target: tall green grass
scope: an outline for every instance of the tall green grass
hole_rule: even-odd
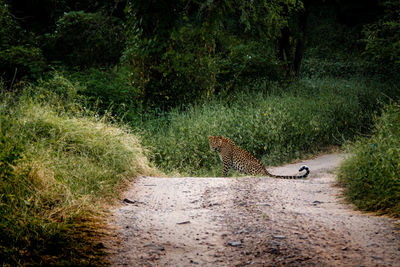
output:
[[[341,80],[325,78],[326,79],[304,79],[285,87],[279,84],[261,83],[258,92],[252,88],[248,88],[243,92],[237,92],[225,98],[213,98],[196,105],[191,106],[183,111],[177,109],[165,115],[146,120],[140,125],[145,130],[139,134],[144,137],[144,142],[152,152],[152,160],[166,172],[177,171],[185,175],[221,175],[221,165],[217,156],[209,150],[207,135],[221,135],[232,139],[238,145],[249,151],[268,165],[286,162],[299,158],[308,153],[313,153],[326,146],[342,144],[344,140],[350,139],[369,128],[373,112],[379,109],[378,99],[386,97],[382,94],[389,88],[364,80]]]
[[[395,103],[387,106],[384,110],[383,114],[375,119],[376,123],[375,130],[370,138],[361,138],[352,145],[348,147],[349,152],[351,156],[345,160],[340,168],[339,177],[340,182],[345,188],[346,197],[362,210],[373,211],[377,211],[381,213],[388,213],[396,217],[400,217],[400,103]]]
[[[54,100],[49,104],[41,101],[39,95],[33,101],[31,96],[12,96],[2,93],[0,104],[0,264],[5,265],[45,265],[50,264],[73,265],[96,265],[100,263],[101,246],[96,246],[94,235],[100,233],[98,226],[94,227],[96,213],[102,212],[102,206],[115,200],[122,185],[138,175],[156,173],[149,165],[146,156],[146,152],[142,147],[138,138],[123,127],[111,124],[99,118],[89,117],[79,112],[77,107],[73,114],[70,107],[64,110],[65,105]]]

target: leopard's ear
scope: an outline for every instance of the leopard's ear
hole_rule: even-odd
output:
[[[222,138],[218,138],[218,146],[221,146],[222,144],[222,140],[223,142]]]

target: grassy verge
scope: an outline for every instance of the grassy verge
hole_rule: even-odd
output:
[[[118,196],[119,188],[134,177],[143,174],[150,174],[156,172],[148,164],[146,154],[137,137],[125,129],[94,117],[88,117],[76,111],[72,112],[72,104],[65,110],[66,104],[55,100],[56,96],[50,96],[51,104],[40,102],[28,97],[12,97],[5,93],[1,95],[0,108],[0,264],[5,265],[45,265],[49,264],[72,265],[101,265],[101,245],[95,243],[95,236],[101,234],[101,230],[96,219],[104,204],[112,202]]]
[[[379,109],[378,100],[384,98],[385,87],[380,84],[358,79],[351,80],[326,79],[304,79],[285,87],[279,84],[260,83],[248,88],[243,92],[235,93],[224,99],[210,99],[200,104],[193,105],[183,111],[175,110],[165,115],[145,120],[140,128],[147,129],[139,134],[144,137],[144,143],[152,150],[152,160],[166,172],[177,171],[185,175],[221,175],[221,165],[217,156],[210,151],[206,135],[222,135],[228,137],[269,165],[278,164],[296,159],[330,145],[338,145],[360,133],[368,130],[374,110]]]
[[[376,211],[380,213],[387,213],[400,218],[400,103],[392,104],[385,108],[382,115],[376,119],[376,127],[371,137],[359,140],[349,147],[349,151],[352,156],[345,161],[340,168],[339,179],[340,183],[346,188],[345,193],[348,199],[353,202],[356,206],[362,210],[371,211]]]

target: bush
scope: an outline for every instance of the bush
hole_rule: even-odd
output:
[[[82,114],[73,115],[65,109],[58,109],[63,103],[47,105],[24,95],[19,98],[11,97],[2,93],[0,104],[0,262],[4,265],[99,265],[100,248],[94,243],[94,236],[98,236],[100,230],[93,226],[95,213],[102,210],[101,205],[115,199],[120,187],[137,175],[155,173],[154,169],[149,167],[145,153],[137,137],[131,134],[128,130],[95,118],[90,118]]]
[[[130,78],[131,74],[128,70],[123,68],[116,70],[97,69],[91,68],[84,72],[77,72],[68,74],[64,74],[73,82],[79,84],[79,95],[84,96],[88,104],[90,104],[92,108],[102,113],[108,112],[125,121],[129,121],[134,120],[138,113],[142,108],[143,96],[137,86],[131,83]]]
[[[46,63],[41,51],[39,48],[19,46],[13,46],[0,52],[0,72],[1,72],[11,79],[15,74],[18,80],[23,77],[32,78],[39,78],[43,71],[46,67]]]
[[[301,77],[316,78],[332,77],[350,79],[356,77],[361,77],[372,76],[377,73],[376,66],[365,60],[358,58],[354,58],[351,60],[343,60],[337,59],[333,60],[316,58],[308,58],[303,60],[301,71]]]
[[[346,188],[345,193],[348,199],[354,203],[360,210],[375,211],[382,213],[388,213],[396,217],[400,217],[400,111],[400,103],[388,105],[384,110],[383,114],[375,119],[376,124],[374,132],[370,138],[360,139],[348,148],[350,155],[343,163],[340,168],[339,177],[339,182]]]
[[[8,6],[0,2],[0,76],[9,84],[14,81],[18,81],[22,78],[35,79],[39,78],[46,67],[46,62],[43,56],[41,49],[35,46],[32,34],[24,32],[15,19],[9,11]]]
[[[371,60],[381,68],[393,75],[397,76],[400,69],[400,5],[399,1],[387,0],[382,2],[386,9],[384,17],[376,22],[365,26],[364,29],[366,47],[365,48],[365,53],[368,59]]]
[[[72,11],[64,14],[58,21],[55,32],[48,37],[48,42],[45,47],[46,55],[48,55],[51,61],[59,61],[70,66],[89,67],[99,65],[111,65],[118,62],[124,46],[125,38],[121,21],[115,18],[108,17],[100,13],[86,13],[82,11]]]
[[[20,32],[22,31],[19,25],[12,15],[9,10],[8,5],[7,5],[2,2],[4,1],[0,2],[0,39],[1,41],[0,46],[3,50],[9,47],[17,44],[20,40],[21,36],[20,37]]]
[[[251,153],[268,165],[287,162],[332,144],[340,145],[345,140],[367,130],[372,117],[372,110],[377,109],[376,99],[381,97],[382,88],[366,84],[356,80],[339,81],[331,79],[324,80],[303,80],[284,89],[271,83],[269,88],[263,88],[266,93],[246,92],[233,94],[224,100],[213,99],[190,107],[184,111],[174,110],[166,115],[145,121],[142,127],[146,130],[143,134],[145,143],[153,151],[152,160],[165,171],[178,171],[184,174],[193,175],[220,175],[218,157],[210,151],[207,139],[207,135],[220,135],[230,138],[237,144]],[[253,91],[251,87],[247,90]]]
[[[168,110],[174,107],[183,105],[219,92],[231,92],[233,87],[256,77],[269,75],[270,80],[276,78],[278,65],[274,55],[274,43],[280,34],[280,29],[287,24],[286,8],[289,11],[301,8],[302,4],[295,2],[266,1],[208,2],[201,3],[190,1],[156,1],[151,3],[144,1],[133,1],[128,4],[126,9],[128,26],[127,45],[122,59],[129,64],[132,69],[132,81],[138,86],[145,97],[146,106]]]
[[[219,41],[223,44],[224,50],[216,60],[218,68],[218,84],[222,91],[226,93],[231,93],[234,88],[239,88],[254,80],[260,79],[261,76],[273,81],[279,80],[283,76],[280,73],[281,69],[279,68],[278,61],[275,57],[275,52],[273,49],[272,45],[255,41],[246,41],[240,40],[231,36],[221,36]]]

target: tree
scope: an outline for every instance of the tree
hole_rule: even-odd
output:
[[[365,54],[381,68],[392,71],[398,75],[398,71],[400,70],[400,2],[395,0],[388,0],[383,2],[383,6],[385,7],[385,12],[382,18],[371,24],[365,25],[364,30],[365,38],[364,40],[366,45],[365,50]]]
[[[289,10],[285,7],[285,13],[288,18],[289,23],[281,29],[281,34],[278,40],[277,51],[277,55],[282,65],[282,68],[285,73],[287,77],[298,77],[300,72],[301,62],[304,54],[305,42],[306,28],[309,9],[308,10],[309,2],[310,1],[304,0],[303,5],[299,5],[296,9]]]
[[[132,81],[142,92],[145,100],[149,105],[167,107],[182,103],[218,92],[228,93],[236,84],[255,77],[275,75],[277,64],[273,48],[281,29],[288,25],[288,15],[283,10],[291,11],[302,7],[302,2],[293,0],[279,0],[269,1],[265,0],[243,1],[236,0],[214,1],[199,0],[195,1],[130,1],[127,6],[128,28],[128,42],[123,58],[132,67]]]

